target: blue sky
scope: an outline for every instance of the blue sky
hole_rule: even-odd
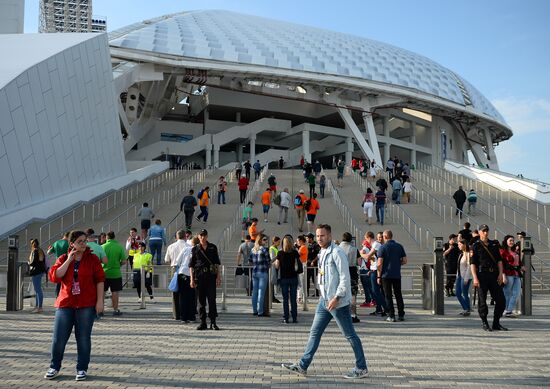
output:
[[[169,13],[198,9],[224,9],[319,27],[366,37],[395,45],[424,55],[457,72],[480,90],[501,112],[515,133],[514,137],[497,148],[501,170],[550,182],[550,170],[546,166],[543,158],[550,144],[550,24],[550,0],[466,0],[454,1],[432,0],[356,0],[342,0],[338,2],[301,0],[227,0],[223,1],[129,0],[93,0],[93,14],[106,16],[109,31],[135,22]],[[38,0],[26,0],[25,32],[36,32],[38,24]]]

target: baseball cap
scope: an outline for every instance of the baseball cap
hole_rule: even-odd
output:
[[[206,229],[201,229],[199,233],[199,235],[208,236],[208,233]]]
[[[520,235],[524,237],[526,237],[526,232],[524,231],[520,231],[519,233],[518,231],[516,235]]]
[[[304,193],[304,190],[302,189],[298,192],[302,194]]]
[[[489,229],[488,225],[486,224],[481,224],[478,229],[480,231],[488,231]]]

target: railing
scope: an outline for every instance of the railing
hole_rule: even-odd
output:
[[[148,191],[152,191],[159,186],[178,177],[182,172],[188,169],[171,169],[141,182],[135,183],[116,191],[103,196],[96,200],[88,203],[83,203],[43,224],[39,228],[38,234],[30,232],[28,226],[15,233],[25,238],[20,240],[20,250],[28,249],[28,245],[31,233],[33,234],[32,238],[37,237],[42,247],[46,247],[56,240],[61,238],[62,234],[67,231],[83,222],[86,218],[91,217],[93,221],[102,215],[120,205],[131,203],[134,199]],[[6,260],[6,253],[2,252],[0,263]],[[2,246],[7,246],[7,236],[5,242]]]
[[[244,201],[236,210],[230,224],[226,226],[218,238],[217,243],[219,256],[222,257],[224,252],[226,251],[230,244],[233,236],[242,224],[242,216],[244,209],[248,203],[250,201],[256,196],[260,188],[261,183],[264,181],[268,173],[268,162],[261,171],[259,179],[257,179],[251,189],[248,190]]]
[[[345,226],[349,228],[349,232],[356,237],[356,245],[360,244],[364,236],[364,232],[358,227],[347,205],[342,201],[338,192],[334,186],[331,179],[327,178],[326,183],[327,189],[331,192],[333,200],[339,211],[343,219]]]
[[[440,168],[440,167],[421,164],[422,169],[430,173],[431,176],[438,175],[449,182],[453,182],[459,185],[463,185],[474,189],[478,195],[494,195],[496,202],[509,207],[521,213],[523,211],[536,215],[537,220],[543,222],[545,226],[548,226],[548,206],[537,201],[526,197],[520,193],[511,190],[505,191],[498,189],[487,183],[467,177],[463,175]],[[514,194],[515,200],[512,198]]]
[[[502,218],[497,211],[497,205],[490,202],[478,195],[478,200],[476,204],[476,211],[483,213],[496,222],[500,219],[505,222],[510,224],[518,231],[523,229],[530,232],[531,237],[538,243],[544,246],[550,247],[550,228],[533,219],[525,214],[521,214],[510,207],[502,205]],[[450,197],[456,189],[449,183],[443,177],[439,179],[432,176],[428,177],[426,173],[418,172],[417,179],[435,191],[439,191]],[[526,224],[521,226],[517,224],[517,220],[524,220]],[[536,231],[536,236],[532,233]]]

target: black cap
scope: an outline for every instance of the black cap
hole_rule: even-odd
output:
[[[199,233],[199,235],[208,236],[208,233],[206,229],[201,229]]]
[[[486,224],[481,224],[478,229],[480,231],[488,231],[489,229],[488,225]]]
[[[306,236],[309,238],[313,238],[316,236],[314,234],[310,232],[310,234],[309,232]]]
[[[519,233],[518,231],[516,235],[521,235],[522,237],[526,237],[526,232],[524,231],[520,231]]]

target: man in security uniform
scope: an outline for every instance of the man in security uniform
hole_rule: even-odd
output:
[[[480,239],[473,244],[473,255],[470,261],[471,271],[473,278],[473,283],[474,287],[478,288],[478,310],[482,323],[482,328],[486,331],[500,330],[501,331],[507,331],[507,328],[500,325],[500,320],[505,308],[505,299],[502,287],[506,282],[506,277],[503,271],[503,264],[499,249],[499,242],[496,240],[488,240],[489,228],[486,224],[479,225],[479,233]],[[488,313],[487,298],[487,291],[490,291],[491,295],[495,301],[494,313],[492,326],[490,327],[487,320]]]

